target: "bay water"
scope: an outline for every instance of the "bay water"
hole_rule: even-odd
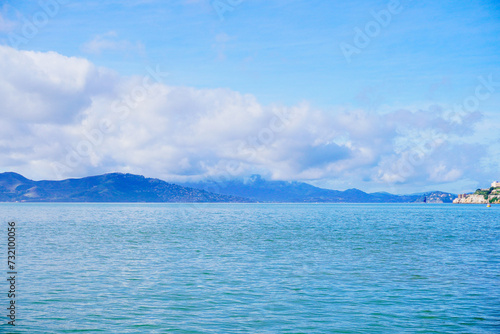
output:
[[[0,208],[1,236],[0,271],[4,277],[0,286],[0,333],[354,333],[500,333],[500,206],[466,205],[378,204],[50,204],[1,203]],[[16,327],[8,325],[7,226],[8,221],[16,221]]]

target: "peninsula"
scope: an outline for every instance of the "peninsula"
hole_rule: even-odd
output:
[[[492,183],[490,188],[484,189],[478,189],[472,194],[461,194],[452,202],[455,204],[500,204],[500,182],[496,181]]]

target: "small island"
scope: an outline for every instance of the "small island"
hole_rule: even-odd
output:
[[[455,204],[500,204],[500,182],[496,181],[492,183],[490,188],[486,189],[478,189],[472,194],[461,194],[452,202]]]

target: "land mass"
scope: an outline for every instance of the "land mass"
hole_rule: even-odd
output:
[[[130,174],[114,173],[75,179],[70,179],[59,181],[36,181],[30,180],[19,174],[13,173],[1,173],[0,178],[0,201],[7,202],[154,202],[249,202],[249,199],[238,197],[211,193],[203,190],[184,187],[157,179],[147,178],[137,175]]]
[[[193,183],[181,183],[181,185],[227,195],[246,197],[258,202],[278,202],[301,203],[451,203],[457,195],[437,191],[419,194],[405,195],[395,195],[383,192],[373,193],[367,193],[357,189],[350,189],[343,191],[319,188],[303,182],[273,181],[266,180],[259,175],[252,175],[251,177],[240,179],[236,179],[225,181],[205,181]]]
[[[456,195],[437,191],[427,193],[407,195],[395,195],[383,192],[375,193],[366,193],[357,189],[350,189],[342,191],[318,188],[303,182],[269,181],[264,179],[258,175],[254,175],[248,178],[217,182],[209,181],[194,183],[175,184],[156,179],[131,174],[113,173],[76,179],[69,179],[58,181],[31,181],[18,173],[0,173],[0,201],[5,202],[155,202],[191,203],[196,202],[214,202],[243,203],[262,202],[281,203],[285,202],[296,203],[451,203]]]
[[[496,182],[493,182],[490,188],[486,189],[477,189],[474,193],[470,194],[460,194],[452,203],[459,204],[500,204],[500,183]]]

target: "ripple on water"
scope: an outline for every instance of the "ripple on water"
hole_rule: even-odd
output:
[[[500,284],[500,226],[497,208],[485,210],[476,206],[426,205],[282,205],[257,204],[245,205],[204,204],[198,209],[178,204],[0,204],[1,211],[8,217],[17,217],[19,253],[19,330],[28,333],[114,332],[119,333],[408,333],[497,333],[500,327]]]

